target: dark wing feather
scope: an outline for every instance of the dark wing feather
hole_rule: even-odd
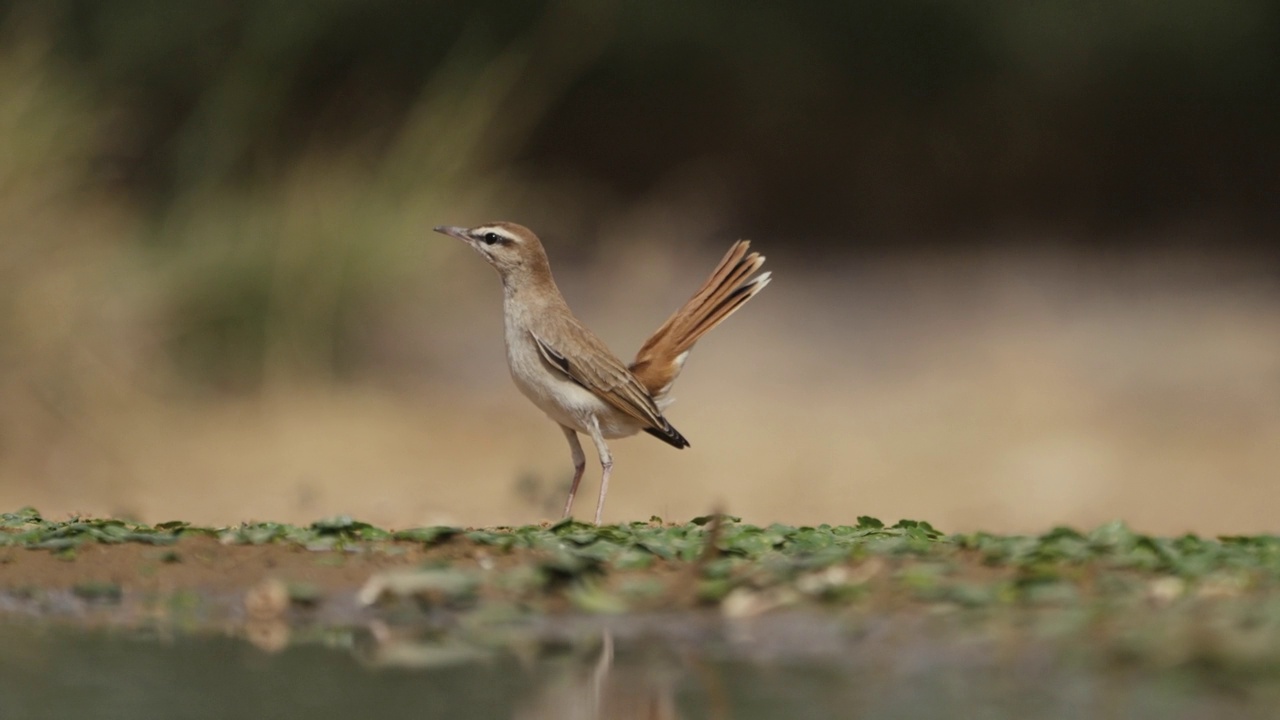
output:
[[[653,398],[629,370],[606,349],[572,357],[551,345],[537,334],[530,332],[544,359],[552,366],[614,407],[646,425],[645,431],[679,448],[686,447],[690,444],[662,415]],[[592,337],[587,341],[604,346]]]

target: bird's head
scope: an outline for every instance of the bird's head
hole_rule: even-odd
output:
[[[435,231],[464,241],[474,249],[492,266],[499,272],[505,282],[514,277],[545,272],[549,274],[548,261],[540,240],[531,230],[519,224],[507,222],[491,222],[471,228],[436,226]]]

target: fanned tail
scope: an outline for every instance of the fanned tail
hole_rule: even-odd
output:
[[[767,285],[772,277],[770,272],[751,277],[764,263],[765,257],[755,252],[748,252],[750,241],[740,240],[732,246],[701,288],[644,343],[629,369],[656,400],[665,396],[681,370],[689,352],[701,337],[726,319]]]

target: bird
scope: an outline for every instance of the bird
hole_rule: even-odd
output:
[[[757,273],[766,257],[750,250],[747,239],[735,242],[701,287],[647,339],[629,365],[617,358],[603,341],[575,317],[554,280],[544,245],[533,231],[513,222],[491,222],[473,227],[437,226],[433,231],[464,241],[498,272],[503,290],[504,334],[509,371],[517,388],[563,430],[575,468],[562,518],[571,518],[574,499],[585,470],[585,455],[578,434],[589,436],[597,451],[602,473],[594,524],[600,525],[614,461],[606,441],[645,432],[680,450],[691,445],[662,412],[670,402],[669,392],[695,343],[761,291],[771,281],[771,272]]]

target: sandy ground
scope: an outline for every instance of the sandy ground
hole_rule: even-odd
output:
[[[927,519],[943,530],[1041,531],[1059,523],[1090,527],[1116,517],[1152,533],[1275,533],[1280,469],[1280,288],[1274,266],[1247,260],[1230,262],[1177,253],[1106,257],[1050,252],[994,252],[985,255],[892,257],[815,268],[771,257],[776,280],[760,297],[699,345],[679,382],[668,416],[693,444],[679,452],[645,436],[613,442],[616,465],[605,520],[684,519],[719,507],[755,523],[850,523],[859,515]],[[503,361],[498,284],[487,267],[458,250],[455,271],[430,291],[409,332],[397,328],[400,370],[359,383],[291,382],[249,399],[178,398],[117,392],[110,401],[77,410],[46,426],[25,427],[0,455],[0,508],[35,505],[51,518],[75,512],[217,525],[254,519],[302,522],[343,512],[388,528],[447,522],[468,525],[525,523],[553,517],[571,468],[562,436],[510,384]],[[631,272],[625,277],[596,266],[561,272],[561,285],[578,314],[625,357],[691,290],[714,259],[618,246]],[[589,469],[577,510],[584,517],[594,503],[598,469],[589,450]]]
[[[277,544],[254,546],[226,546],[212,538],[196,537],[166,547],[132,543],[114,545],[86,543],[77,548],[74,559],[65,559],[47,551],[12,548],[0,549],[1,583],[6,591],[27,589],[68,590],[77,586],[114,584],[129,592],[166,594],[184,590],[198,590],[208,593],[241,593],[266,579],[276,579],[288,583],[305,583],[321,591],[354,592],[376,571],[420,565],[426,554],[419,545],[404,543],[396,545],[399,554],[373,553],[314,553],[298,547]],[[456,555],[442,549],[433,554],[446,559]]]

